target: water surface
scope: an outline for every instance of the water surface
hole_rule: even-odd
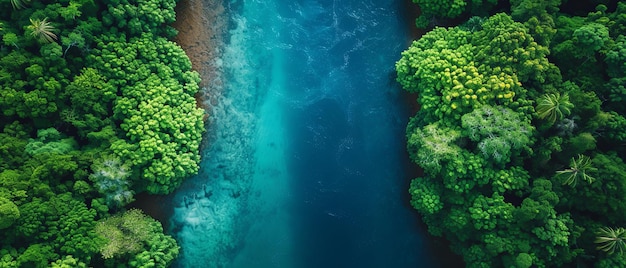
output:
[[[426,247],[425,235],[418,225],[418,218],[409,207],[406,195],[408,174],[404,150],[404,129],[409,113],[394,77],[394,64],[407,44],[408,29],[400,11],[404,3],[398,0],[340,0],[333,1],[297,0],[251,1],[245,0],[225,3],[230,27],[218,63],[222,72],[217,99],[211,109],[211,131],[207,134],[211,146],[204,151],[200,174],[186,182],[174,196],[176,206],[171,222],[171,231],[183,250],[176,266],[185,267],[433,267],[432,250]]]

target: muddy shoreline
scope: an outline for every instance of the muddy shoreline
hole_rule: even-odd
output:
[[[171,25],[178,30],[178,34],[173,41],[180,45],[190,59],[192,65],[192,69],[200,74],[201,79],[200,86],[200,90],[196,96],[198,106],[207,110],[214,101],[211,97],[211,92],[221,87],[221,77],[220,73],[221,63],[219,57],[223,46],[222,39],[227,28],[226,21],[224,18],[225,10],[220,0],[180,0],[175,8],[176,14],[176,21]]]

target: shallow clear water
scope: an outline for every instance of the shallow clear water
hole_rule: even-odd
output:
[[[393,77],[394,64],[407,44],[407,29],[400,13],[402,0],[273,0],[225,2],[230,28],[217,63],[221,71],[219,88],[214,95],[217,99],[210,111],[211,131],[207,134],[211,145],[204,151],[200,174],[186,182],[174,196],[174,213],[170,221],[170,233],[176,237],[183,251],[175,267],[433,267],[432,253],[425,244],[423,231],[418,228],[418,219],[409,207],[406,195],[408,178],[404,149],[404,126],[409,115]]]

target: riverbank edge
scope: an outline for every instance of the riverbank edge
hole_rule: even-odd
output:
[[[213,0],[179,0],[175,8],[176,20],[172,25],[178,32],[177,36],[172,40],[181,47],[191,62],[192,70],[199,73],[201,80],[199,84],[200,90],[195,96],[197,106],[205,111],[205,128],[210,129],[208,120],[211,102],[214,101],[211,97],[210,91],[218,88],[219,78],[219,64],[216,64],[221,47],[221,35],[226,28],[223,20],[219,19],[226,12],[219,0],[209,3]],[[169,229],[169,220],[173,214],[172,194],[166,195],[153,195],[145,193],[136,194],[134,202],[128,206],[140,209],[161,223],[166,231]],[[205,137],[203,139],[200,152],[207,146]]]
[[[227,27],[226,22],[221,18],[224,16],[225,10],[220,1],[202,0],[179,0],[175,8],[176,16],[176,21],[171,25],[178,31],[178,35],[173,39],[185,52],[191,62],[192,70],[198,72],[201,78],[200,85],[200,91],[196,94],[197,106],[208,112],[209,104],[214,101],[209,92],[220,85],[221,81],[218,73],[221,66],[219,56],[222,44],[221,38]]]

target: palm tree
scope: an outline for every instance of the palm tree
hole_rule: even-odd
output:
[[[47,17],[42,20],[36,20],[30,19],[31,25],[27,26],[28,30],[30,31],[32,36],[37,39],[43,43],[49,42],[48,43],[52,42],[57,39],[57,35],[53,33],[57,30],[51,25],[51,23],[47,21]]]
[[[24,0],[10,0],[12,5],[14,9],[20,9],[20,8],[24,7],[24,5],[26,1]]]
[[[599,229],[596,233],[597,236],[594,242],[598,244],[597,249],[602,250],[610,254],[617,252],[619,255],[623,254],[626,248],[626,230],[623,228],[619,228],[615,229],[608,227],[604,227]]]
[[[566,176],[565,181],[564,179],[563,184],[568,184],[574,187],[579,179],[592,183],[595,179],[595,178],[586,173],[591,172],[598,170],[592,166],[591,160],[589,157],[579,154],[577,158],[572,158],[570,164],[570,168],[556,172],[558,176]]]
[[[547,94],[543,96],[538,100],[536,110],[538,117],[542,119],[546,119],[552,124],[558,120],[560,120],[571,113],[571,108],[575,107],[569,100],[569,96],[566,94],[560,95],[560,93],[554,93],[552,94]]]

